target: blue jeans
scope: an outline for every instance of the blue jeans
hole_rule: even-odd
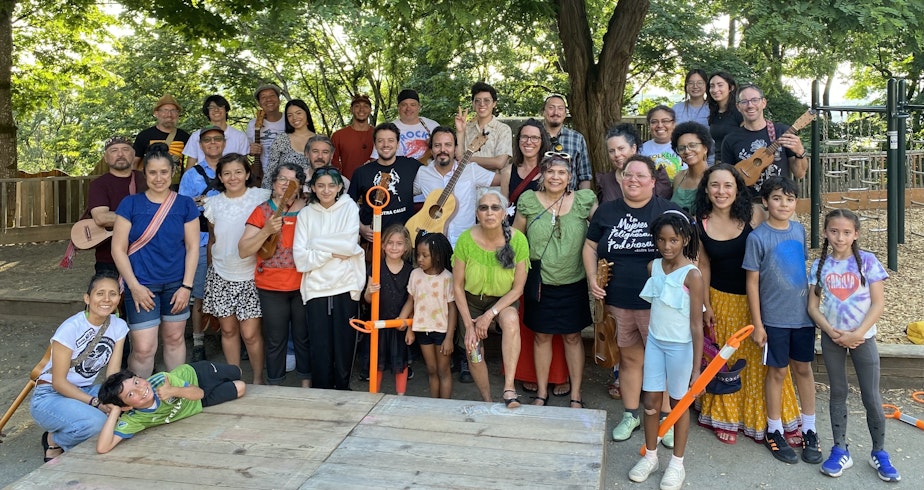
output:
[[[82,401],[66,397],[56,392],[51,384],[40,384],[35,387],[30,405],[30,412],[35,421],[47,431],[53,434],[53,440],[56,445],[67,451],[84,441],[99,434],[107,418],[106,414]],[[97,396],[99,389],[99,384],[80,388],[80,389],[91,396]]]

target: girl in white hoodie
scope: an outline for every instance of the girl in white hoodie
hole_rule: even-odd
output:
[[[344,191],[343,178],[336,168],[327,166],[315,170],[309,183],[312,191],[309,204],[299,212],[294,238],[293,255],[297,270],[303,273],[300,291],[306,306],[306,319],[310,343],[312,382],[313,388],[348,390],[356,335],[356,331],[348,324],[349,319],[356,316],[359,297],[365,282],[365,263],[363,250],[358,244],[360,220],[358,206],[348,198],[340,199]]]

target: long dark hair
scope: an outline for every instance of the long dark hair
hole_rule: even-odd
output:
[[[734,166],[724,163],[717,163],[704,172],[696,191],[693,208],[697,211],[696,219],[700,221],[710,216],[714,206],[708,196],[709,179],[712,173],[719,171],[728,171],[733,177],[736,184],[736,195],[730,210],[730,217],[743,223],[750,223],[753,215],[753,209],[747,187],[742,176]]]
[[[234,163],[238,163],[242,165],[247,176],[245,183],[245,188],[250,186],[251,165],[248,157],[238,153],[230,153],[223,156],[218,160],[216,168],[216,181],[214,187],[220,192],[226,192],[226,187],[220,177],[224,166]]]
[[[728,73],[721,70],[710,75],[706,81],[707,85],[706,98],[710,111],[708,119],[709,125],[713,124],[718,116],[720,110],[719,103],[713,99],[709,90],[709,84],[714,77],[721,77],[729,86],[729,92],[726,111],[737,111],[735,104],[735,97],[737,93],[737,84],[734,78]]]
[[[451,263],[452,247],[447,237],[441,233],[428,233],[420,236],[417,240],[416,247],[426,246],[429,250],[433,267],[440,273],[444,270],[452,271]]]
[[[312,116],[310,110],[305,102],[301,99],[292,99],[287,103],[283,112],[285,124],[285,132],[292,134],[296,129],[288,122],[287,115],[287,111],[292,105],[302,109],[306,114],[307,122],[306,127],[312,132],[316,132]]]
[[[541,144],[538,153],[540,157],[550,150],[551,144],[549,135],[542,123],[534,118],[530,118],[520,126],[514,139],[513,152],[513,157],[512,161],[515,166],[520,166],[523,164],[524,158],[523,154],[519,147],[519,142],[523,129],[528,126],[539,128],[541,139]]]
[[[855,227],[855,231],[859,231],[861,226],[861,221],[857,215],[850,210],[842,209],[834,209],[826,214],[825,217],[823,229],[826,229],[830,220],[837,218],[844,218],[850,220]],[[816,284],[814,288],[814,292],[816,296],[820,297],[823,289],[822,276],[822,270],[824,266],[828,255],[829,241],[825,236],[821,248],[821,253],[816,273]],[[866,285],[866,279],[863,273],[863,269],[860,254],[860,249],[857,240],[854,240],[851,245],[851,250],[856,263],[858,272],[860,276],[861,285]]]

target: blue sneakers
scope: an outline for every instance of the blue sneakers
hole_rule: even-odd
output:
[[[895,482],[900,481],[900,475],[897,469],[893,467],[890,461],[888,453],[883,450],[872,452],[869,461],[870,465],[877,470],[879,478],[884,481],[891,482]]]
[[[842,448],[838,446],[834,446],[828,459],[824,462],[820,468],[820,472],[831,477],[838,477],[842,475],[844,470],[853,466],[853,461],[847,449]]]

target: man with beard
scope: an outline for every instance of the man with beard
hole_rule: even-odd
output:
[[[477,191],[478,187],[497,186],[500,182],[500,175],[475,164],[469,164],[463,168],[452,190],[456,203],[456,210],[447,222],[446,229],[442,231],[453,246],[461,233],[475,225],[475,210],[477,202]],[[457,142],[456,135],[451,128],[444,126],[437,126],[431,134],[430,149],[433,156],[433,164],[420,168],[414,183],[414,193],[426,196],[435,191],[439,194],[449,183],[459,166],[455,158]]]
[[[563,126],[568,110],[564,96],[557,94],[551,94],[544,100],[543,119],[545,128],[549,134],[552,152],[563,152],[569,155],[574,166],[571,189],[591,189],[591,170],[585,138],[578,132]]]
[[[310,167],[307,178],[309,181],[314,170],[331,165],[335,152],[335,147],[330,138],[324,135],[317,134],[308,139],[306,144],[305,155],[309,161]],[[350,181],[345,175],[341,174],[343,181],[344,191],[347,192],[350,185]]]
[[[350,109],[352,114],[351,124],[333,133],[331,137],[335,150],[332,161],[333,166],[340,168],[341,174],[347,178],[352,178],[355,170],[370,160],[374,145],[372,131],[369,119],[371,112],[371,100],[367,95],[359,94],[353,96]]]
[[[113,136],[105,143],[103,158],[109,169],[108,173],[100,176],[89,184],[87,209],[95,224],[111,230],[116,220],[115,211],[122,200],[128,195],[143,192],[147,189],[145,178],[141,172],[133,169],[135,154],[131,140],[123,136]],[[97,273],[107,270],[118,273],[111,252],[111,242],[107,239],[96,247],[96,259],[95,268]]]
[[[471,161],[489,170],[501,170],[512,156],[512,138],[511,127],[494,117],[494,110],[497,105],[497,92],[493,86],[483,82],[477,82],[471,88],[472,106],[476,116],[473,120],[466,122],[469,112],[460,110],[456,118],[456,131],[464,143],[456,147],[456,159],[461,160],[468,147],[477,135],[487,132],[487,140],[483,146],[471,156]]]
[[[187,132],[177,127],[178,118],[182,108],[173,96],[165,93],[154,105],[154,115],[157,122],[155,126],[142,130],[135,138],[133,147],[135,155],[134,164],[135,168],[140,170],[140,164],[148,149],[153,143],[167,143],[169,151],[178,166],[181,162],[183,157],[182,152],[190,136]]]
[[[748,84],[738,90],[736,104],[743,117],[743,123],[727,135],[723,143],[719,161],[733,165],[752,156],[756,150],[769,146],[776,139],[782,143],[774,156],[774,161],[762,172],[755,185],[747,187],[751,197],[759,201],[759,193],[762,183],[771,176],[793,177],[798,180],[806,175],[808,164],[805,147],[798,136],[786,132],[790,127],[780,123],[772,123],[765,118],[763,112],[767,104],[764,94],[757,86]]]
[[[256,118],[250,120],[245,131],[250,144],[250,155],[258,157],[261,164],[252,166],[252,177],[251,181],[259,184],[262,180],[264,171],[268,164],[269,149],[278,134],[285,133],[285,120],[280,109],[280,88],[272,84],[262,84],[255,90],[254,97],[263,112],[263,118],[260,130],[260,142],[256,143],[255,134]]]
[[[397,155],[400,142],[400,129],[393,123],[383,123],[376,126],[373,132],[373,136],[378,158],[356,169],[353,180],[348,191],[351,199],[360,203],[360,232],[362,237],[369,242],[373,240],[372,221],[372,209],[366,199],[366,194],[369,189],[380,184],[387,173],[387,188],[390,199],[382,212],[382,230],[395,223],[404,225],[414,212],[414,198],[413,185],[420,166],[419,161],[406,157]]]

